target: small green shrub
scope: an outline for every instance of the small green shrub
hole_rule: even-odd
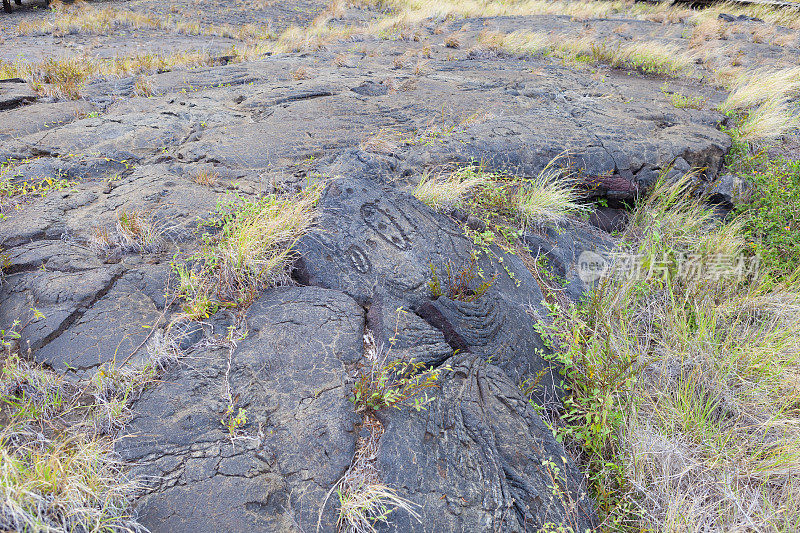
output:
[[[427,396],[427,389],[436,387],[441,369],[426,369],[423,363],[415,362],[393,361],[383,364],[375,363],[366,369],[362,368],[353,389],[353,396],[349,399],[356,407],[356,412],[376,411],[386,408],[393,407],[399,409],[405,406],[418,411],[422,409],[435,398]]]
[[[435,299],[441,296],[446,296],[453,300],[468,302],[474,302],[486,293],[491,287],[495,280],[496,276],[489,280],[484,280],[476,284],[476,280],[482,277],[477,266],[477,258],[474,253],[465,266],[455,271],[450,261],[446,266],[446,277],[444,290],[434,265],[430,263],[431,277],[429,284],[431,298]]]
[[[730,169],[749,182],[754,189],[747,202],[736,206],[735,212],[742,219],[749,234],[748,247],[752,253],[761,257],[765,269],[778,279],[784,279],[796,272],[800,263],[800,161],[794,161],[783,158],[770,158],[764,149],[752,154],[744,143],[736,142],[729,156],[728,164]]]

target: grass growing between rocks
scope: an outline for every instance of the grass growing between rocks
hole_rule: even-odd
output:
[[[566,34],[551,34],[523,31],[505,34],[500,32],[483,32],[480,36],[480,43],[492,49],[518,54],[535,54],[551,55],[568,60],[606,64],[612,67],[634,70],[647,74],[665,75],[674,77],[691,75],[694,58],[678,46],[645,41],[625,43],[615,43],[609,40],[599,40],[593,37],[577,37]]]
[[[204,223],[203,243],[201,251],[193,255],[186,264],[174,264],[178,279],[178,295],[184,299],[184,312],[192,319],[206,318],[222,307],[247,307],[262,289],[286,282],[289,278],[289,267],[295,257],[293,247],[312,225],[315,206],[322,192],[322,184],[311,184],[296,195],[288,196],[269,195],[254,199],[237,197],[220,204],[216,213]]]
[[[530,225],[545,222],[557,222],[587,209],[580,203],[580,193],[566,170],[556,167],[559,158],[555,158],[537,177],[527,178],[486,171],[483,167],[474,165],[463,167],[452,172],[438,175],[425,174],[412,194],[433,209],[445,213],[460,209],[480,218],[502,215],[521,230]]]
[[[535,230],[546,224],[558,224],[570,218],[586,214],[588,209],[582,202],[582,193],[569,171],[564,153],[550,161],[536,177],[528,178],[495,172],[487,172],[482,166],[472,165],[434,176],[426,174],[414,190],[414,195],[433,209],[446,214],[461,222],[464,233],[473,242],[475,249],[470,263],[459,268],[451,264],[445,265],[443,284],[435,267],[430,264],[432,280],[428,283],[432,298],[444,295],[457,300],[473,301],[489,290],[497,278],[488,278],[475,263],[480,254],[484,254],[501,267],[509,277],[517,283],[516,274],[507,266],[495,247],[519,257],[532,272],[539,273],[537,261],[520,242],[520,237],[529,229]]]
[[[574,452],[587,474],[608,531],[796,531],[800,525],[800,423],[800,287],[800,270],[776,269],[768,258],[758,269],[747,252],[753,222],[740,217],[721,226],[706,206],[686,193],[689,179],[672,186],[660,185],[637,207],[622,238],[621,251],[632,255],[642,267],[639,273],[625,269],[622,260],[581,305],[554,311],[554,323],[548,330],[558,358],[563,364],[568,393],[561,422],[554,425],[554,433]],[[772,217],[757,208],[750,213],[757,218]]]
[[[669,2],[647,3],[609,0],[581,1],[555,0],[522,0],[511,2],[464,0],[367,0],[360,3],[380,6],[389,10],[392,16],[378,23],[384,28],[396,28],[411,25],[425,19],[443,19],[449,17],[485,17],[551,15],[566,15],[579,20],[594,18],[632,18],[664,23],[677,23],[687,21],[697,24],[710,19],[716,19],[721,12],[736,16],[743,15],[762,19],[766,22],[800,30],[800,13],[791,7],[779,7],[762,4],[740,4],[732,2],[720,2],[712,6],[699,10]]]
[[[187,35],[203,35],[241,40],[262,39],[273,39],[277,37],[270,24],[259,25],[245,24],[240,26],[220,25],[180,20],[172,16],[161,17],[154,14],[144,14],[124,9],[97,7],[84,2],[76,2],[70,5],[59,4],[53,7],[48,15],[34,21],[22,21],[16,27],[17,35],[32,35],[36,36],[49,34],[58,37],[79,33],[99,35],[109,35],[122,29],[137,30],[148,29]]]
[[[413,518],[419,520],[419,515],[416,510],[417,505],[410,501],[399,496],[396,491],[380,482],[376,463],[379,443],[384,429],[376,418],[366,415],[363,420],[366,435],[359,437],[353,462],[348,470],[334,487],[338,497],[340,510],[337,525],[337,533],[375,533],[377,524],[388,523],[391,513],[401,511],[409,513]]]
[[[108,59],[100,59],[84,56],[50,57],[40,62],[31,62],[23,59],[7,62],[0,61],[0,78],[23,78],[39,93],[50,96],[73,99],[80,98],[85,85],[93,79],[103,77],[118,77],[151,74],[168,70],[178,67],[191,67],[213,65],[219,61],[218,56],[205,52],[188,51],[166,54],[147,53],[130,56],[120,56]],[[241,59],[258,55],[258,48],[245,48],[231,49],[231,57]]]
[[[745,112],[746,116],[739,126],[739,138],[744,141],[768,141],[778,139],[791,131],[800,127],[800,118],[797,114],[795,101],[800,91],[800,66],[777,70],[758,69],[743,75],[733,84],[731,92],[719,108],[724,112]]]
[[[104,77],[121,77],[147,75],[179,68],[189,68],[254,60],[272,53],[309,51],[322,48],[329,39],[347,37],[353,30],[344,27],[334,28],[330,22],[342,14],[344,8],[341,2],[334,1],[306,27],[293,26],[278,34],[274,33],[270,25],[259,26],[248,24],[237,26],[205,24],[181,21],[112,8],[100,8],[81,3],[72,7],[58,7],[48,17],[31,23],[23,22],[16,29],[19,35],[50,34],[60,36],[76,33],[112,34],[122,28],[129,28],[135,31],[146,29],[162,32],[230,38],[240,41],[222,52],[183,50],[166,53],[150,53],[101,58],[82,55],[51,57],[39,62],[18,59],[12,62],[0,60],[0,78],[23,78],[40,94],[62,98],[77,99],[81,97],[84,86],[93,79]],[[152,91],[138,79],[135,96],[150,96]]]
[[[88,244],[91,249],[100,254],[109,254],[117,250],[123,253],[151,253],[159,251],[163,248],[164,244],[162,233],[153,220],[151,215],[134,211],[123,211],[118,216],[113,229],[96,228]]]
[[[56,372],[29,360],[21,354],[16,340],[23,325],[17,321],[11,329],[2,332],[2,355],[0,359],[0,479],[0,528],[4,531],[47,531],[56,532],[117,530],[144,531],[131,514],[131,503],[139,487],[136,481],[127,476],[123,465],[113,453],[114,437],[130,416],[129,405],[143,389],[156,381],[159,373],[174,360],[160,351],[153,352],[142,362],[130,365],[104,364],[82,380],[71,380]],[[45,318],[34,310],[28,324]]]

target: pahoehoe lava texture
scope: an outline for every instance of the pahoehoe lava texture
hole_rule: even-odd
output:
[[[679,172],[702,166],[701,180],[714,180],[731,143],[716,111],[673,108],[662,92],[663,81],[609,70],[595,78],[552,60],[434,46],[430,58],[416,69],[398,60],[423,46],[414,41],[373,39],[333,43],[312,53],[276,54],[247,62],[146,75],[153,97],[134,97],[137,78],[92,80],[76,102],[42,97],[17,80],[0,80],[0,162],[14,162],[8,181],[67,180],[71,185],[4,212],[0,227],[4,272],[0,289],[0,328],[35,306],[47,317],[24,328],[22,341],[38,362],[82,375],[108,361],[143,357],[150,324],[162,328],[182,311],[164,292],[174,282],[170,263],[176,251],[199,248],[198,224],[228,194],[245,197],[297,188],[313,176],[327,179],[314,228],[298,242],[293,286],[265,290],[247,311],[248,337],[232,349],[203,341],[198,328],[183,343],[188,358],[133,404],[133,417],[116,447],[147,483],[135,506],[141,522],[152,531],[293,531],[336,530],[338,497],[326,495],[352,463],[362,422],[349,399],[354,372],[365,362],[363,336],[368,330],[389,357],[441,369],[441,380],[426,411],[388,409],[377,414],[384,429],[376,461],[381,481],[418,506],[421,521],[397,510],[380,531],[536,531],[551,522],[583,532],[597,522],[582,476],[536,411],[557,409],[563,392],[559,371],[534,325],[549,318],[540,282],[517,255],[495,248],[479,256],[477,268],[494,283],[484,295],[469,303],[430,294],[431,271],[466,265],[475,247],[458,222],[429,208],[410,193],[423,172],[480,162],[488,169],[532,177],[563,151],[589,194],[622,203],[633,199],[670,166]],[[587,288],[576,272],[581,251],[611,249],[615,238],[579,220],[528,230],[521,240],[534,257],[546,257],[569,300],[579,301]],[[146,213],[162,233],[163,247],[146,253],[97,253],[89,245],[97,230],[112,227],[121,212]],[[483,28],[506,31],[557,20],[502,17],[491,21],[447,21],[466,43]],[[233,442],[220,420],[227,404],[226,387],[249,415],[243,438]],[[223,334],[232,323],[221,313],[204,324],[206,337]],[[618,230],[622,213],[610,209],[594,225]],[[270,4],[262,9],[283,13],[280,26],[310,18]],[[518,386],[531,377],[539,381],[530,404]],[[425,26],[429,38],[444,39]]]

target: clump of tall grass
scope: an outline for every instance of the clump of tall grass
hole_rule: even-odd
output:
[[[204,234],[202,250],[191,258],[190,265],[175,265],[178,276],[178,293],[185,299],[184,310],[191,318],[207,317],[221,307],[246,306],[261,289],[286,282],[289,278],[289,267],[294,259],[294,246],[313,224],[315,206],[323,189],[319,183],[307,187],[295,196],[268,195],[257,199],[233,198],[220,204],[216,212],[204,225],[212,230]]]
[[[0,331],[0,343],[4,351],[0,368],[0,524],[2,531],[41,531],[58,532],[115,530],[136,532],[145,531],[132,514],[132,501],[140,487],[138,481],[127,476],[126,467],[114,453],[115,438],[130,416],[130,405],[144,389],[156,381],[160,372],[178,361],[179,354],[176,342],[165,338],[171,334],[159,331],[160,342],[148,344],[147,357],[135,363],[113,361],[102,365],[79,380],[70,379],[20,355],[18,343],[13,342],[23,327],[45,317],[34,309],[32,317],[24,322],[17,321],[8,329]],[[165,357],[165,346],[170,348]]]
[[[482,32],[479,37],[479,42],[494,49],[521,54],[550,54],[566,59],[606,64],[613,67],[635,70],[648,74],[666,75],[676,77],[692,74],[694,59],[690,54],[676,46],[652,41],[640,41],[628,43],[615,43],[607,39],[590,36],[575,36],[563,34],[552,34],[523,31],[518,31],[506,34],[498,32]]]
[[[581,305],[562,310],[551,329],[553,345],[565,367],[568,395],[562,420],[553,430],[571,447],[586,471],[608,528],[615,531],[734,531],[738,530],[787,531],[796,529],[800,508],[800,485],[795,474],[800,470],[800,408],[800,322],[800,271],[777,282],[745,255],[747,235],[740,219],[721,225],[706,206],[687,191],[689,179],[673,185],[659,184],[635,210],[619,251],[635,258],[638,269],[630,271],[631,261],[618,261]],[[747,268],[739,271],[740,258]]]
[[[553,166],[556,160],[554,159],[534,178],[526,181],[513,196],[514,207],[516,217],[523,227],[534,225],[545,222],[562,222],[571,215],[576,215],[586,211],[586,207],[579,202],[582,196],[575,181],[563,170]]]
[[[426,173],[415,188],[412,194],[435,211],[446,212],[459,207],[470,192],[479,186],[487,184],[489,180],[482,172],[471,172],[469,168],[449,174],[437,176],[431,173]]]
[[[720,107],[723,112],[745,112],[746,116],[739,126],[739,135],[742,140],[751,141],[767,141],[779,138],[800,127],[800,119],[793,103],[800,91],[800,66],[776,70],[767,70],[761,69],[749,72],[739,77],[734,83],[730,93]]]
[[[521,230],[532,225],[561,222],[572,215],[577,215],[587,209],[581,203],[581,193],[578,185],[566,170],[556,165],[562,156],[556,156],[536,177],[528,178],[487,171],[479,165],[469,165],[448,173],[436,175],[426,174],[414,190],[413,195],[435,210],[446,213],[458,208],[484,221],[489,225],[499,219]]]
[[[37,440],[32,436],[22,444],[10,444],[7,430],[0,432],[0,529],[7,531],[44,531],[61,532],[115,529],[133,531],[145,530],[130,516],[130,505],[136,485],[126,479],[119,462],[114,459],[111,442],[87,439],[80,435]]]
[[[112,229],[104,228],[96,228],[89,240],[89,247],[94,251],[101,254],[107,254],[115,250],[125,253],[135,252],[140,253],[148,253],[157,252],[163,249],[164,243],[162,232],[153,219],[151,214],[134,211],[122,210],[118,215],[115,223]]]

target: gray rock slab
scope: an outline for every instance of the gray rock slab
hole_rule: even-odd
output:
[[[587,496],[583,477],[514,383],[497,367],[478,356],[463,353],[449,360],[450,369],[441,378],[442,388],[435,391],[436,397],[424,412],[387,410],[378,415],[385,425],[377,460],[382,479],[402,495],[419,505],[420,521],[403,512],[393,513],[390,524],[380,527],[380,531],[412,532],[433,531],[502,531],[507,532],[540,531],[548,522],[555,527],[571,527],[573,531],[586,531],[598,523],[591,500]]]
[[[476,264],[475,288],[485,280],[492,282],[489,290],[474,302],[455,302],[443,295],[435,301],[430,288],[434,268],[442,284],[447,284],[446,272],[448,264],[455,273],[469,264],[474,244],[466,238],[461,228],[448,218],[433,211],[415,198],[394,188],[363,179],[341,178],[327,188],[321,201],[317,230],[303,238],[297,247],[302,256],[296,275],[302,282],[343,291],[370,309],[370,323],[377,335],[376,340],[391,351],[394,341],[400,350],[418,343],[428,345],[431,360],[442,358],[441,337],[433,337],[416,323],[402,318],[404,312],[414,313],[440,332],[453,349],[469,350],[491,359],[518,382],[536,375],[544,375],[538,401],[549,404],[558,394],[558,379],[543,355],[547,349],[534,329],[536,321],[546,319],[547,314],[542,305],[543,296],[538,284],[519,258],[498,250],[481,254]]]
[[[344,381],[348,369],[358,362],[363,353],[364,311],[355,301],[339,292],[312,287],[271,289],[252,305],[248,314],[248,335],[233,351],[209,349],[186,361],[184,366],[166,377],[162,386],[145,393],[133,408],[135,415],[116,447],[125,459],[139,465],[136,471],[151,480],[148,491],[136,504],[140,522],[152,531],[314,531],[326,493],[351,464],[355,447],[355,425],[360,421],[348,399],[350,392]],[[238,408],[246,408],[248,423],[237,432],[241,438],[233,441],[220,420],[227,406],[226,381]],[[337,515],[333,496],[322,511],[321,530],[334,531]]]

